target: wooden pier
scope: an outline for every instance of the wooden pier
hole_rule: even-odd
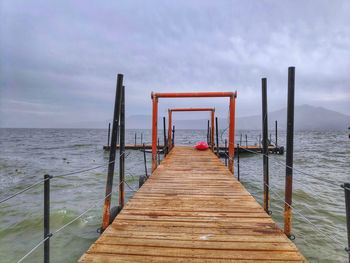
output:
[[[79,262],[307,262],[295,246],[251,195],[223,164],[211,150],[203,151],[198,151],[190,147],[175,146],[143,185],[128,202],[112,223],[80,259]]]
[[[262,152],[262,145],[250,145],[246,146],[242,145],[244,146],[240,146],[240,153],[258,152]],[[143,150],[144,148],[147,150],[151,150],[153,145],[147,144],[146,143],[144,147],[142,144],[126,144],[124,149],[131,150]],[[273,153],[282,154],[284,153],[284,147],[282,146],[272,146],[272,145],[268,147],[269,153]],[[228,147],[226,147],[220,146],[219,148],[221,156],[224,156],[224,152],[228,152]],[[103,146],[104,151],[108,151],[110,150],[110,146]],[[158,146],[158,150],[162,151],[164,147],[163,145]],[[237,147],[235,144],[235,148],[234,149],[236,153],[237,151]],[[216,151],[216,147],[214,145],[214,151]],[[119,149],[119,147],[117,144],[117,149]]]

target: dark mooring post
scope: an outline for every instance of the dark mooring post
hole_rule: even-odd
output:
[[[158,162],[158,166],[160,163],[160,146],[159,139],[158,137],[157,144],[157,152]]]
[[[109,224],[110,220],[110,211],[111,197],[113,181],[114,170],[115,166],[116,148],[117,140],[118,136],[119,122],[120,111],[121,101],[122,88],[123,84],[123,75],[118,73],[117,80],[116,94],[115,98],[114,111],[112,126],[111,146],[109,158],[108,171],[106,186],[105,200],[104,204],[101,231],[102,233],[106,229]]]
[[[147,166],[146,151],[146,148],[144,142],[143,144],[143,153],[144,163],[145,173],[146,177],[148,177]]]
[[[237,144],[237,178],[239,182],[240,180],[240,146],[241,145]]]
[[[163,119],[163,136],[164,140],[163,151],[164,157],[166,156],[167,152],[167,148],[166,144],[167,145],[166,130],[166,120],[164,116]]]
[[[218,119],[216,116],[215,120],[216,132],[216,145],[217,155],[219,158],[219,150],[220,152],[219,146],[219,142],[218,133],[219,135],[218,128]]]
[[[277,148],[278,144],[278,123],[276,119],[275,121],[275,145]]]
[[[242,134],[240,134],[240,145],[242,145]]]
[[[44,228],[44,239],[46,239],[44,242],[44,263],[49,263],[50,259],[50,238],[52,235],[50,232],[50,182],[51,176],[45,173],[44,178]]]
[[[136,147],[137,141],[137,132],[135,132],[134,139],[134,144]]]
[[[248,146],[248,141],[247,134],[245,134],[246,146],[247,148]]]
[[[108,128],[108,136],[107,145],[109,148],[110,144],[110,131],[111,123],[109,123]]]
[[[263,150],[262,148],[263,156],[263,178],[264,200],[264,209],[268,214],[269,212],[269,170],[268,149],[268,122],[267,101],[267,80],[266,78],[262,78],[262,138],[263,136],[262,142]]]
[[[346,215],[347,229],[347,234],[348,240],[347,247],[345,248],[348,253],[348,262],[350,262],[350,183],[346,183],[341,186],[344,188],[345,200]]]
[[[125,175],[125,86],[122,87],[121,101],[120,122],[120,137],[119,158],[119,207],[119,211],[121,211],[124,206],[125,198],[125,192],[124,188],[125,184],[124,185]]]
[[[175,143],[175,126],[173,126],[172,133],[172,149],[174,147]]]
[[[286,148],[287,146],[286,153],[286,170],[285,193],[284,218],[284,232],[287,236],[287,237],[291,238],[292,224],[292,194],[293,172],[293,155],[294,133],[294,105],[295,83],[295,67],[288,67],[288,94],[287,117],[287,136],[286,141],[287,139]]]
[[[143,145],[143,133],[141,133],[140,144]]]
[[[227,155],[228,157],[227,150],[227,139],[225,139],[224,155],[225,157],[225,166],[227,166]]]
[[[209,146],[210,142],[210,122],[208,119],[207,130],[207,143]]]

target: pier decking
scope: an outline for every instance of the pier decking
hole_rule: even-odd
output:
[[[197,151],[190,147],[175,146],[165,159],[161,163],[141,188],[128,202],[113,222],[81,258],[78,262],[306,262],[305,258],[301,255],[296,247],[284,234],[240,182],[237,181],[212,151]]]

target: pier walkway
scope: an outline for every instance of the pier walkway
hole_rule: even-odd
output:
[[[295,246],[284,234],[245,188],[232,175],[212,151],[197,151],[190,147],[175,146],[140,189],[128,202],[113,222],[81,258],[78,262],[307,262]]]

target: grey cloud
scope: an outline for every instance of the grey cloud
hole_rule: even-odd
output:
[[[74,114],[62,117],[59,121],[74,121],[83,117],[83,113],[94,107],[98,109],[90,118],[110,119],[117,71],[124,73],[127,87],[127,110],[129,114],[150,112],[150,91],[217,90],[238,90],[237,114],[242,116],[260,112],[260,77],[268,77],[269,106],[272,111],[285,106],[286,94],[287,66],[296,66],[297,78],[296,102],[301,104],[308,103],[318,106],[323,105],[350,115],[350,100],[349,96],[350,70],[350,3],[345,1],[291,1],[287,2],[271,1],[175,1],[114,1],[98,2],[88,1],[80,2],[62,1],[51,3],[44,1],[2,1],[0,31],[1,35],[0,46],[0,63],[1,115],[8,114],[2,105],[9,100],[19,100],[54,105],[68,112],[74,109]],[[216,106],[224,116],[227,108],[223,101],[201,101],[195,105]],[[185,105],[190,102],[168,101],[161,106],[165,110],[168,102],[174,105]],[[82,113],[76,112],[77,107]],[[11,116],[17,115],[12,111]]]

